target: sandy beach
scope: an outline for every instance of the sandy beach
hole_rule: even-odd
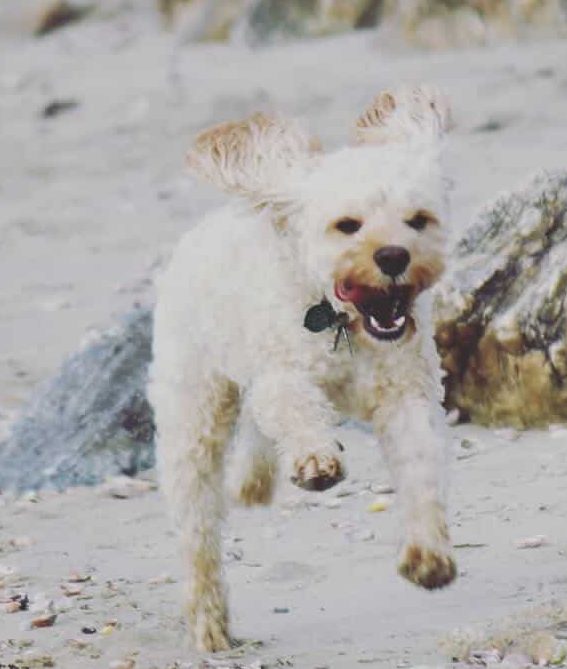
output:
[[[127,499],[111,496],[130,494],[124,484],[38,496],[5,504],[1,509],[0,582],[5,581],[3,592],[29,596],[31,610],[0,614],[0,656],[5,664],[18,658],[52,657],[57,668],[110,667],[112,662],[132,658],[141,669],[172,669],[180,667],[282,667],[350,669],[366,665],[380,667],[448,667],[448,653],[462,651],[462,638],[481,649],[492,632],[515,635],[520,648],[526,639],[525,629],[550,632],[557,620],[553,613],[564,604],[567,593],[565,566],[567,553],[565,487],[567,444],[565,431],[517,436],[505,431],[497,435],[471,427],[454,429],[452,477],[452,527],[460,578],[451,588],[435,593],[421,591],[395,575],[395,559],[398,537],[394,495],[382,493],[390,483],[370,434],[353,428],[340,433],[349,455],[351,478],[332,491],[318,494],[301,492],[283,481],[276,504],[268,510],[234,510],[226,529],[224,551],[236,635],[246,640],[246,645],[205,665],[186,645],[180,607],[182,571],[158,491],[135,487]],[[31,621],[45,614],[49,601],[58,617],[52,627],[30,629]],[[388,508],[378,513],[369,510],[377,500]],[[520,547],[535,538],[536,548]]]
[[[36,41],[10,23],[10,2],[0,8],[0,418],[3,430],[29,396],[91,333],[105,328],[133,304],[153,302],[152,280],[178,239],[205,210],[221,201],[213,191],[188,179],[182,162],[192,134],[205,126],[254,111],[275,109],[303,118],[329,148],[346,141],[358,112],[379,89],[396,83],[430,81],[444,88],[454,103],[456,126],[448,145],[448,171],[453,182],[452,221],[455,240],[472,221],[476,210],[504,190],[523,184],[535,171],[565,167],[567,152],[567,41],[551,40],[439,53],[384,49],[377,30],[250,51],[242,45],[212,44],[188,45],[162,30],[148,2],[141,2],[135,12],[88,20]],[[327,493],[300,493],[285,481],[271,510],[232,510],[226,531],[225,554],[236,634],[249,641],[229,657],[200,660],[185,645],[180,596],[183,573],[160,495],[152,484],[69,490],[63,494],[41,493],[18,500],[0,496],[0,667],[182,669],[186,667],[279,667],[347,669],[365,665],[381,667],[445,667],[463,628],[482,645],[491,629],[521,629],[516,638],[521,646],[526,627],[550,633],[567,594],[567,429],[517,433],[464,426],[453,429],[451,510],[460,577],[452,588],[433,594],[417,590],[396,575],[397,521],[394,495],[380,493],[389,482],[372,436],[357,427],[342,428],[351,473],[347,481]],[[46,106],[57,101],[76,103],[60,114],[45,117]],[[52,627],[30,628],[33,619],[56,614]],[[367,510],[377,498],[388,508],[378,513]],[[535,547],[521,548],[527,538]]]

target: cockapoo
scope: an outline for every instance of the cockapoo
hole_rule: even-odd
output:
[[[325,490],[345,478],[344,450],[333,430],[340,415],[371,422],[393,475],[404,522],[403,539],[398,570],[407,580],[430,590],[448,585],[456,574],[447,527],[444,478],[446,441],[440,366],[433,339],[430,288],[443,272],[447,216],[447,190],[441,164],[442,139],[450,121],[446,100],[433,89],[422,87],[381,93],[357,121],[351,146],[324,154],[318,142],[294,122],[258,113],[243,121],[219,125],[199,134],[187,158],[193,171],[241,200],[209,215],[184,236],[159,284],[154,330],[154,355],[149,392],[156,416],[161,483],[182,539],[187,580],[187,609],[190,628],[197,649],[216,652],[231,647],[226,591],[222,576],[221,526],[225,513],[225,459],[232,443],[233,467],[228,478],[243,504],[269,504],[278,471],[306,490]]]

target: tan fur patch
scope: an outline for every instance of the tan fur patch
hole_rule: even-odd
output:
[[[445,587],[456,578],[456,566],[454,560],[449,556],[414,544],[408,546],[405,550],[398,569],[400,574],[408,580],[420,586],[430,590]]]
[[[374,257],[376,251],[385,245],[375,238],[369,237],[360,242],[356,247],[344,253],[340,260],[340,264],[333,276],[336,282],[348,282],[380,288],[388,288],[392,281],[378,270]],[[428,255],[415,249],[410,249],[411,261],[407,271],[408,283],[414,287],[415,295],[431,286],[439,279],[445,268],[444,259],[439,255]]]
[[[350,249],[342,255],[339,266],[334,274],[335,281],[339,282],[348,280],[355,284],[386,288],[391,283],[389,279],[380,273],[374,260],[374,254],[384,243],[380,240],[374,237],[366,237],[358,243],[355,247]]]
[[[210,652],[230,649],[231,643],[228,632],[228,616],[221,574],[221,557],[219,546],[207,539],[211,528],[205,527],[199,537],[185,537],[189,540],[185,548],[187,558],[191,564],[191,577],[189,581],[187,612],[195,644],[199,650]],[[198,467],[203,476],[201,485],[206,484],[207,477],[214,476],[223,466],[225,445],[233,428],[239,409],[239,390],[236,384],[225,378],[219,378],[212,386],[209,401],[211,411],[199,437]],[[195,546],[190,542],[197,540]]]
[[[321,458],[315,455],[309,455],[306,459],[297,460],[294,464],[294,469],[295,473],[291,480],[299,487],[309,490],[323,491],[333,486],[344,479],[344,470],[341,462],[336,458],[331,457]]]
[[[214,182],[215,178],[211,171],[215,167],[219,168],[228,162],[237,164],[243,163],[252,156],[254,133],[275,126],[275,120],[262,113],[256,113],[248,119],[223,123],[212,127],[202,132],[196,137],[192,148],[187,154],[187,162],[190,168],[202,174]]]
[[[412,262],[408,271],[409,277],[409,281],[415,288],[417,294],[432,286],[441,276],[445,268],[444,260],[440,257],[426,257],[420,254],[417,258],[412,257]]]
[[[206,179],[225,191],[252,196],[257,204],[263,204],[278,186],[283,172],[295,162],[320,150],[320,143],[318,139],[308,135],[295,122],[259,112],[243,120],[222,123],[200,133],[196,138],[186,157],[188,166],[196,174]]]
[[[373,143],[380,144],[391,142],[403,141],[425,135],[438,138],[453,126],[450,109],[447,99],[435,88],[428,86],[420,86],[412,88],[401,88],[393,92],[385,91],[380,93],[364,111],[357,121],[355,131],[355,142],[360,143]]]
[[[392,93],[385,91],[378,94],[369,106],[358,119],[356,123],[356,127],[361,129],[374,127],[381,125],[386,125],[388,119],[396,107],[396,101]]]
[[[202,548],[192,556],[193,568],[199,574],[199,578],[193,580],[187,611],[190,629],[197,649],[206,652],[217,652],[230,649],[231,645],[228,614],[224,599],[224,589],[220,579],[221,567],[220,560],[213,558],[211,552],[208,547],[202,545]],[[202,611],[205,604],[206,612]]]
[[[254,469],[250,476],[243,481],[238,492],[238,501],[246,506],[261,505],[268,505],[271,503],[275,489],[275,475],[276,473],[272,464],[266,461],[263,461],[259,463],[255,463]]]

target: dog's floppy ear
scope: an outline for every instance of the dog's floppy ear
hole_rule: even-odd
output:
[[[259,113],[244,120],[217,125],[199,134],[187,155],[188,165],[194,173],[205,178],[225,191],[248,196],[257,204],[276,199],[286,174],[292,167],[320,149],[319,142],[302,130],[296,122]]]
[[[385,91],[380,93],[357,120],[355,136],[357,143],[382,144],[393,142],[400,142],[420,139],[439,140],[452,126],[451,111],[447,100],[441,92],[434,87],[424,85],[412,88],[402,88],[393,92]]]

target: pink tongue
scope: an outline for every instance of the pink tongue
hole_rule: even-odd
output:
[[[354,285],[349,282],[338,282],[335,286],[335,293],[338,299],[342,301],[348,301],[354,303],[354,304],[361,303],[364,299],[372,290],[367,287],[359,285]]]

